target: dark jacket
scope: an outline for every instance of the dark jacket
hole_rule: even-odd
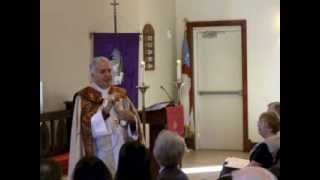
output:
[[[173,166],[175,167],[165,167],[159,174],[157,178],[157,180],[188,180],[188,179],[187,175],[178,168],[179,167]]]

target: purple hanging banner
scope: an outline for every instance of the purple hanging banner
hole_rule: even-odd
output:
[[[94,39],[93,43],[94,53],[94,57],[102,56],[106,57],[111,60],[113,71],[114,84],[127,90],[129,98],[130,98],[136,107],[138,107],[138,90],[136,87],[138,83],[139,46],[139,33],[94,33]]]

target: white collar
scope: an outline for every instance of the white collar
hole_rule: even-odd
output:
[[[108,95],[108,94],[110,87],[109,87],[105,89],[104,89],[100,87],[94,82],[92,82],[91,85],[92,87],[101,93],[102,97],[107,97]]]

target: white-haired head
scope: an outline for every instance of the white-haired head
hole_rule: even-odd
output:
[[[108,58],[100,56],[93,59],[90,64],[89,67],[91,77],[91,81],[92,81],[97,84],[100,88],[105,89],[109,87],[112,83],[112,66]]]
[[[232,179],[235,180],[277,180],[277,179],[272,173],[265,169],[260,167],[246,167],[239,170],[235,171],[232,172]]]
[[[165,167],[177,165],[181,163],[184,153],[185,148],[183,139],[176,133],[173,132],[168,130],[164,130],[162,131],[161,131],[157,138],[155,142],[153,153],[154,153],[155,158],[159,164]]]
[[[96,71],[96,66],[99,61],[105,61],[109,63],[110,63],[108,58],[107,58],[103,56],[99,56],[99,57],[92,58],[94,59],[90,62],[89,66],[90,74],[94,74]]]

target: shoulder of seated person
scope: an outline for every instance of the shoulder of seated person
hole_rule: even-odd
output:
[[[258,148],[267,148],[268,146],[266,142],[262,142],[258,144],[257,147]]]
[[[268,148],[267,144],[263,142],[262,142],[258,144],[257,144],[255,148],[253,150],[251,155],[256,154],[257,152],[261,153],[259,152],[264,151],[266,150],[269,151]]]

